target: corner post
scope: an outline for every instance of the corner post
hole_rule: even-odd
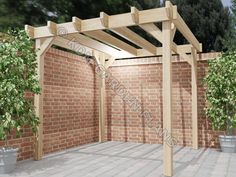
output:
[[[34,103],[36,114],[39,118],[40,123],[38,127],[37,126],[37,131],[35,139],[35,147],[34,160],[41,160],[43,155],[43,92],[44,88],[43,84],[44,76],[44,54],[42,54],[39,52],[42,45],[42,39],[36,39],[36,47],[35,45],[37,56],[37,72],[39,79],[39,83],[41,90],[42,93],[37,95],[35,93],[34,98]]]
[[[196,49],[192,47],[191,49],[192,61],[191,69],[192,85],[192,145],[193,149],[198,149],[198,102],[197,85],[197,53]]]
[[[39,121],[40,121],[39,125],[37,128],[37,132],[35,138],[35,147],[34,160],[41,160],[43,156],[43,107],[44,87],[44,58],[45,54],[52,44],[54,39],[53,37],[49,37],[51,38],[41,39],[36,39],[35,42],[35,46],[37,57],[36,55],[37,65],[37,72],[39,79],[39,83],[41,90],[41,94],[36,95],[35,93],[34,98],[34,103],[36,115],[37,116],[39,117]]]
[[[100,52],[99,57],[100,63],[101,71],[99,79],[99,92],[100,96],[99,103],[99,142],[101,142],[101,143],[105,141],[105,73],[106,75],[105,66],[105,54],[101,53]]]
[[[170,20],[162,23],[163,33],[163,85],[163,131],[164,131],[168,132],[168,136],[172,137],[172,85],[172,65],[171,60],[172,56],[171,47],[172,39],[171,26],[171,22]],[[166,138],[164,134],[163,140],[164,160],[164,175],[167,176],[172,176],[173,174],[173,147],[167,141],[167,136]]]

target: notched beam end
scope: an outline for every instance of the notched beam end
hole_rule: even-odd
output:
[[[139,10],[135,7],[131,7],[131,12],[132,18],[135,24],[139,24]]]
[[[170,7],[174,5],[170,2],[172,1],[165,1],[165,7]]]
[[[108,15],[104,12],[100,12],[100,19],[103,26],[107,28],[109,27],[109,15]]]
[[[178,11],[177,10],[177,6],[172,4],[170,1],[166,1],[165,4],[167,14],[168,18],[172,20],[177,19]]]
[[[175,4],[172,8],[172,18],[173,20],[177,19],[178,13],[177,6]]]
[[[199,46],[200,47],[199,52],[202,52],[203,50],[203,46],[201,42]]]
[[[29,25],[25,25],[25,30],[27,34],[30,38],[34,38],[34,27]]]
[[[77,30],[75,31],[81,31],[81,26],[82,20],[77,17],[72,17],[72,21],[75,29]]]
[[[57,35],[57,24],[51,21],[49,21],[47,22],[47,26],[48,28],[50,33],[54,35]]]

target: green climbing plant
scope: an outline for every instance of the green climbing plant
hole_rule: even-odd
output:
[[[35,94],[40,94],[40,90],[38,78],[36,70],[37,64],[36,59],[36,55],[33,43],[24,31],[11,31],[10,34],[11,37],[8,39],[0,42],[0,140],[5,140],[7,146],[8,139],[8,135],[14,131],[18,137],[21,135],[24,127],[26,126],[31,128],[33,132],[37,132],[37,127],[39,123],[39,118],[36,116],[32,98],[31,100],[24,95],[28,92]]]
[[[213,128],[219,130],[225,130],[228,135],[232,133],[233,128],[236,128],[236,51],[230,52],[224,54],[216,59],[209,62],[209,70],[207,75],[204,80],[206,87],[207,87],[206,96],[208,103],[206,110],[206,115],[210,118]]]

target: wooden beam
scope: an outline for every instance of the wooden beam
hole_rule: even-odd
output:
[[[175,27],[173,30],[176,31],[177,28],[190,43],[192,45],[200,52],[202,51],[202,45],[201,45],[185,23],[182,18],[178,13],[177,11],[177,7],[172,5],[170,1],[166,1],[167,16],[171,19]],[[162,33],[161,31],[156,25],[152,24],[145,24],[139,26],[146,31],[148,33],[149,33],[155,38],[162,43]],[[172,33],[172,37],[174,37],[174,33]],[[174,45],[176,45],[175,43]]]
[[[156,46],[155,46],[137,34],[129,29],[125,27],[121,27],[123,28],[118,28],[111,30],[114,32],[128,40],[139,46],[148,51],[154,55],[156,55]]]
[[[180,50],[179,48],[178,53],[180,56],[181,57],[185,60],[191,65],[192,65],[193,61],[191,57],[187,55],[185,51],[181,49]]]
[[[133,55],[125,51],[121,51],[105,44],[90,38],[90,37],[77,33],[76,34],[64,36],[62,37],[70,41],[72,41],[90,48],[101,52],[104,53],[109,54],[107,55],[113,56],[118,58],[127,57],[133,57]]]
[[[103,66],[102,71],[99,76],[100,85],[99,86],[100,97],[99,98],[99,142],[104,142],[105,140],[105,70],[104,72],[105,64],[105,54],[101,53],[99,57],[100,62],[102,66]]]
[[[82,41],[79,37],[72,38],[72,37],[68,39],[64,37],[60,37],[58,36],[53,40],[53,44],[76,52],[79,52],[88,56],[92,56],[92,50],[94,49],[101,52],[99,49],[104,49],[105,50],[101,50],[105,52],[109,55],[114,57],[115,58],[132,58],[132,55],[122,51],[115,51],[113,52],[114,49],[109,47],[104,44],[98,42],[97,48],[93,47],[93,49],[88,47],[90,43],[90,38],[88,38],[85,36],[81,37]],[[179,51],[183,51],[183,53],[191,53],[191,51],[192,45],[186,44],[185,45],[181,45],[177,46],[177,50]],[[144,57],[153,56],[153,54],[143,49],[138,49],[137,52],[137,57]],[[162,47],[157,47],[156,50],[156,55],[161,56],[163,51]],[[91,42],[97,43],[97,41],[92,40]],[[187,59],[190,59],[189,55],[187,58]],[[113,51],[108,53],[108,52],[110,50]],[[108,50],[106,50],[103,48],[107,48]],[[85,37],[85,39],[83,39],[83,37]],[[86,44],[88,45],[86,46],[84,44]],[[186,59],[186,58],[182,56],[182,57]]]
[[[201,45],[191,31],[182,18],[178,13],[177,15],[177,19],[174,19],[173,22],[177,28],[188,41],[188,42],[194,46],[194,48],[196,48],[198,52],[202,52],[202,47]]]
[[[98,40],[113,46],[118,49],[123,50],[128,52],[134,56],[137,56],[137,49],[134,47],[118,39],[107,33],[103,31],[88,31],[90,32],[85,32],[85,34]]]
[[[106,29],[106,25],[107,26],[111,29],[115,28],[131,26],[136,25],[137,21],[133,19],[135,15],[135,19],[138,19],[138,24],[144,24],[149,23],[160,22],[165,21],[169,19],[167,15],[166,9],[164,6],[163,8],[159,8],[140,11],[138,12],[138,16],[133,13],[133,12],[109,16],[109,18],[104,14],[103,13],[102,18],[94,18],[85,20],[81,20],[80,22],[81,27],[79,28],[81,32],[93,31]],[[49,37],[57,35],[59,35],[55,33],[55,23],[50,23],[49,26],[35,27],[34,32],[34,38],[38,38]],[[64,29],[67,33],[65,34],[72,34],[78,32],[78,28],[74,26],[74,21],[70,22],[69,22],[58,24],[57,23],[57,28],[59,28]],[[104,27],[104,22],[106,23]]]
[[[146,40],[141,37],[137,34],[126,27],[122,27],[120,28],[116,28],[112,30],[112,31],[128,40],[129,40],[147,50],[153,54],[156,55],[156,47],[150,43]],[[105,39],[112,45],[119,48],[125,50],[123,49],[127,48],[127,44],[122,41],[119,40],[119,42],[115,45],[113,44],[117,39],[106,33],[102,31],[97,31],[95,32],[87,32],[84,34],[92,35],[92,37],[98,38],[98,39],[103,41]],[[109,24],[109,16],[103,12],[100,13],[100,18],[104,27],[108,28]],[[137,23],[139,22],[139,12],[135,7],[131,7],[131,12],[134,22]],[[134,54],[135,56],[137,52],[136,49],[132,48],[131,49],[129,45],[130,50],[134,50],[134,53],[133,53],[129,51],[127,52]],[[122,47],[118,46],[118,43],[122,44]],[[95,36],[94,37],[94,33],[100,33]],[[113,41],[112,42],[112,43],[109,42]],[[110,40],[108,39],[111,38]]]
[[[162,8],[151,9],[147,10],[139,11],[139,24],[143,24],[150,23],[160,22],[164,21],[169,20],[168,16],[166,12],[166,8],[164,7]]]
[[[172,5],[173,4],[169,1],[165,1],[165,5],[167,13],[167,15],[170,21],[171,20],[178,18],[177,17],[177,12],[178,14],[177,10],[177,6],[175,5],[176,6]]]
[[[191,48],[192,46],[188,44],[184,44],[186,45],[178,45],[174,46],[176,47],[177,52],[182,51],[184,51],[186,53],[191,53]],[[143,49],[138,49],[137,52],[137,57],[149,57],[154,55],[149,52]],[[156,55],[158,56],[162,56],[163,54],[163,47],[158,47],[156,48],[157,50]],[[176,52],[172,52],[172,54],[176,54]],[[129,57],[122,57],[125,58],[131,58]],[[121,58],[120,56],[119,58]]]
[[[92,49],[81,44],[75,41],[66,39],[62,37],[57,36],[57,38],[56,36],[53,42],[53,44],[64,48],[67,49],[89,56],[92,56],[92,51],[93,51]]]
[[[172,55],[171,51],[171,47],[172,39],[171,41],[172,36],[171,31],[171,22],[169,21],[165,21],[167,22],[163,22],[163,74],[163,131],[167,131],[169,136],[173,135],[172,134],[172,66],[171,59]],[[163,137],[164,158],[163,163],[164,161],[164,175],[167,176],[172,176],[173,174],[173,147],[166,141],[166,137]]]
[[[135,24],[139,24],[139,10],[135,7],[131,7],[131,12],[132,18]]]
[[[191,48],[194,47],[190,44],[185,44],[183,45],[177,45],[177,51],[182,51],[186,53],[191,53]]]
[[[140,27],[148,33],[150,34],[161,43],[163,43],[163,39],[162,35],[163,36],[162,32],[156,25],[152,24],[146,24],[144,25],[140,25]],[[177,50],[177,45],[173,42],[172,41],[171,47],[173,51],[177,54],[178,53]],[[173,39],[173,35],[172,33],[172,37]]]
[[[82,25],[81,32],[93,31],[98,30],[103,30],[107,28],[102,24],[101,18],[100,17],[98,18],[87,19],[82,21]]]
[[[197,83],[197,53],[196,49],[192,48],[192,54],[191,52],[192,58],[192,62],[191,70],[192,76],[192,146],[194,149],[198,149],[198,104]]]
[[[57,24],[51,21],[49,21],[47,22],[47,26],[49,30],[49,31],[53,36],[57,35]]]
[[[140,25],[140,27],[148,33],[150,34],[161,43],[163,43],[162,31],[155,25],[155,24],[152,23],[148,24]]]
[[[161,43],[163,43],[162,32],[157,26],[152,23],[148,23],[148,24],[139,25],[139,27],[140,27],[148,33],[150,34]],[[177,7],[172,5],[169,1],[166,1],[166,12],[169,19],[177,18],[176,17],[177,11]],[[171,27],[172,31],[172,42],[175,34],[176,28],[173,23]],[[176,54],[177,52],[177,46],[173,41],[172,45],[172,49]],[[133,13],[140,14],[137,12],[139,12],[136,8],[132,8],[131,6],[131,13],[133,10]]]

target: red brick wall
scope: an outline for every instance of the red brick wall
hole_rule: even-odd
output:
[[[98,84],[94,65],[87,63],[85,59],[72,54],[54,49],[50,49],[45,56],[44,93],[44,121],[43,125],[44,131],[44,154],[45,154],[84,144],[98,141]],[[153,57],[155,58],[125,60],[115,62],[113,67],[110,68],[110,73],[122,83],[132,95],[140,100],[142,110],[147,110],[151,112],[154,118],[152,122],[153,125],[162,125],[162,66],[160,62],[161,58]],[[129,141],[147,143],[162,143],[162,137],[157,136],[156,132],[152,129],[147,128],[144,120],[140,118],[136,112],[132,111],[128,105],[117,95],[113,91],[107,87],[107,119],[106,121],[107,139],[117,141]],[[191,145],[191,76],[190,66],[184,62],[173,63],[173,104],[174,108],[173,125],[173,134],[177,139],[179,145]],[[198,62],[198,82],[199,86],[198,90],[199,96],[199,140],[201,146],[210,146],[216,136],[217,132],[212,131],[209,124],[205,118],[203,109],[205,105],[204,92],[204,88],[202,85],[202,78],[205,76],[207,68],[207,62],[204,60]],[[12,146],[19,148],[19,160],[27,159],[33,157],[33,139],[31,131],[26,128],[21,138],[16,138],[13,136],[9,143]],[[200,55],[201,59],[216,57],[217,54]],[[27,96],[32,98],[32,94]],[[0,145],[4,145],[1,141]]]
[[[88,143],[95,142],[98,140],[98,118],[97,113],[98,107],[96,99],[96,79],[94,69],[95,69],[94,65],[88,63],[85,59],[83,61],[80,57],[61,51],[50,49],[45,58],[44,97],[44,121],[43,125],[44,131],[44,145],[43,149],[45,154]]]
[[[98,113],[97,88],[97,83],[94,70],[95,69],[94,65],[87,63],[85,59],[75,55],[55,49],[50,49],[46,54],[45,58],[44,91],[44,118],[43,129],[44,137],[43,144],[44,142],[43,150],[45,154],[84,144],[98,141]],[[17,138],[12,135],[8,145],[19,148],[18,160],[22,160],[32,158],[34,149],[33,144],[34,140],[30,129],[25,128],[22,138]],[[26,97],[33,98],[29,93]],[[0,147],[5,143],[0,142]]]
[[[153,119],[152,123],[152,127],[162,126],[162,65],[160,62],[161,58],[148,58],[146,59],[139,59],[119,61],[114,64],[114,67],[111,67],[109,71],[113,77],[117,79],[126,90],[141,102],[141,111],[150,111]],[[139,116],[137,112],[131,110],[131,109],[127,102],[122,100],[122,98],[118,95],[109,87],[109,83],[107,83],[107,119],[106,123],[107,129],[107,139],[115,141],[128,141],[144,143],[162,143],[162,137],[158,136],[154,128],[148,128],[147,124],[144,119]],[[182,59],[175,58],[181,62],[174,62],[173,67],[173,134],[179,145],[184,145],[191,146],[191,131],[191,68],[189,64],[180,60]],[[198,115],[199,121],[199,140],[200,146],[218,147],[217,135],[219,132],[212,131],[204,114],[205,100],[205,93],[202,81],[207,71],[207,58],[213,58],[219,54],[214,53],[209,54],[203,54],[199,56],[198,67],[198,107],[199,111]]]

